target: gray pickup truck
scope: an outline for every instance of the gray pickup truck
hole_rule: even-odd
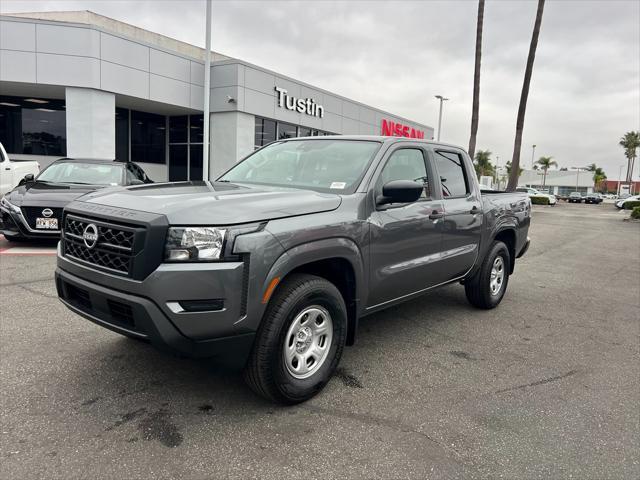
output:
[[[311,398],[329,381],[341,357],[344,346],[354,344],[359,318],[453,282],[463,283],[470,304],[486,309],[498,306],[504,295],[517,258],[527,252],[531,205],[525,193],[481,192],[470,159],[461,148],[445,144],[393,137],[329,136],[277,141],[251,154],[215,181],[144,185],[104,190],[85,195],[65,208],[56,275],[57,292],[63,303],[73,311],[99,325],[126,336],[150,342],[160,348],[193,357],[219,356],[243,367],[245,378],[254,391],[276,402],[292,404]]]

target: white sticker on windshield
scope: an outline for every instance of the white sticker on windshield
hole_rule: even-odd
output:
[[[346,183],[344,182],[332,182],[329,188],[332,189],[343,189],[346,187]]]

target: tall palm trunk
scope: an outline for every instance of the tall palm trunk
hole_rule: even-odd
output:
[[[475,59],[474,81],[473,94],[472,115],[471,124],[471,131],[469,143],[469,155],[473,160],[475,153],[476,141],[479,119],[479,102],[481,57],[482,43],[483,21],[485,0],[479,0],[478,6],[477,25]]]
[[[547,171],[548,169],[546,168],[544,169],[543,182],[543,187],[544,189],[546,185],[546,181]]]
[[[517,172],[519,167],[521,148],[523,130],[526,107],[535,56],[540,30],[545,0],[539,0],[536,17],[525,71],[525,75],[521,95],[516,124],[516,134],[514,144],[514,149],[512,159],[512,169],[507,187],[507,191],[514,191],[517,186],[518,180]]]

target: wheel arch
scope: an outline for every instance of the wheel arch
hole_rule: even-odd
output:
[[[270,284],[275,278],[279,278],[277,285],[270,293],[268,300],[272,298],[273,294],[287,277],[295,273],[306,273],[325,278],[336,286],[342,295],[347,308],[347,345],[352,345],[355,341],[355,337],[363,298],[366,287],[365,283],[364,264],[360,250],[353,240],[346,238],[331,238],[298,245],[287,250],[276,260],[264,281],[262,292],[266,292]]]
[[[513,273],[515,267],[516,253],[516,246],[517,240],[515,228],[511,226],[506,226],[496,232],[493,238],[493,241],[501,241],[506,245],[509,252],[510,260],[509,270],[509,274]]]

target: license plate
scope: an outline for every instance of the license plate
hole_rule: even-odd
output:
[[[36,218],[36,228],[38,229],[42,229],[57,230],[58,228],[58,219],[56,218]]]

